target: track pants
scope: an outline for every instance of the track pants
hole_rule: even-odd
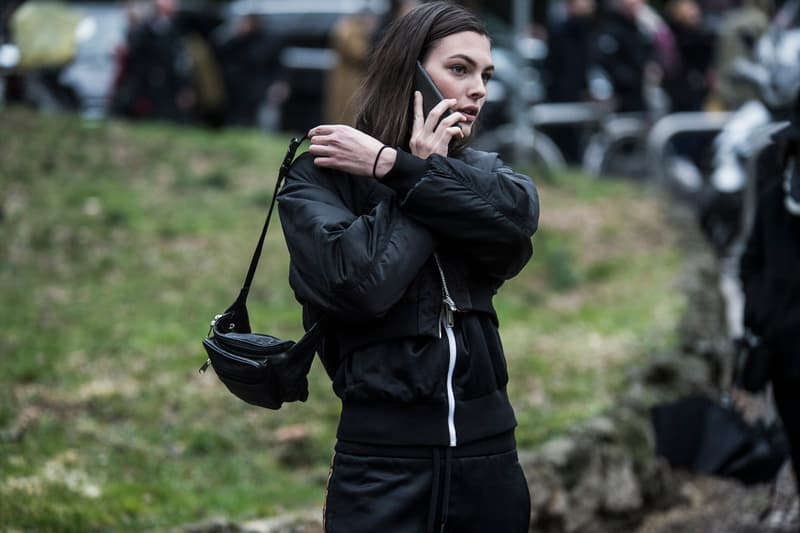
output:
[[[800,381],[777,379],[773,378],[773,392],[776,406],[789,442],[791,459],[798,493],[800,495]]]
[[[475,533],[525,533],[529,530],[530,500],[527,482],[518,460],[511,435],[512,448],[501,451],[484,446],[459,448],[435,447],[401,447],[366,445],[341,441],[337,443],[327,490],[324,519],[326,533],[417,533],[432,532]]]

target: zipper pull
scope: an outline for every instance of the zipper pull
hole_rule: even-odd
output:
[[[443,297],[443,310],[446,323],[446,327],[450,328],[454,328],[454,314],[457,310],[456,306],[452,299],[448,296]]]
[[[221,314],[217,314],[211,321],[207,337],[210,337],[214,326],[215,325],[217,320],[222,316]]]
[[[205,363],[200,367],[199,372],[200,374],[204,374],[209,366],[211,361],[210,362],[210,358],[208,359],[207,359]]]

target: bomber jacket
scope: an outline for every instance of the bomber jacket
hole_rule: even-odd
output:
[[[790,214],[784,206],[784,192],[781,178],[777,179],[765,188],[759,197],[754,221],[745,250],[740,259],[740,276],[745,297],[744,322],[751,331],[762,338],[771,357],[771,374],[780,378],[795,380],[800,379],[800,346],[797,342],[800,325],[800,217]]]
[[[280,218],[290,256],[290,284],[303,308],[306,327],[325,313],[327,332],[318,353],[343,404],[337,436],[341,440],[376,444],[456,446],[512,430],[517,422],[505,391],[508,377],[492,298],[504,281],[518,274],[532,255],[531,237],[537,228],[539,211],[537,190],[530,178],[513,172],[494,154],[468,149],[457,157],[432,156],[424,160],[399,149],[395,165],[382,180],[316,167],[310,154],[304,153],[294,162],[278,198]]]

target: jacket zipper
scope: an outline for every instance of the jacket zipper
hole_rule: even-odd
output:
[[[442,286],[442,303],[441,318],[439,328],[439,336],[441,339],[441,326],[444,325],[445,333],[447,337],[449,350],[449,360],[446,386],[448,401],[448,421],[449,443],[449,447],[455,447],[457,442],[454,418],[455,410],[455,402],[453,382],[453,375],[457,357],[455,337],[453,330],[454,326],[454,313],[458,310],[454,302],[450,296],[445,277],[438,255],[434,252],[434,258],[440,275]]]

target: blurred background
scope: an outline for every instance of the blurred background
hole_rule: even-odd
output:
[[[312,367],[310,400],[269,413],[236,401],[212,375],[195,372],[205,360],[201,344],[211,318],[232,301],[241,284],[289,138],[321,122],[353,120],[348,98],[358,84],[371,48],[394,17],[418,2],[379,0],[287,0],[76,2],[0,0],[0,322],[6,326],[0,337],[0,531],[317,531],[339,407],[320,365]],[[772,498],[769,485],[721,484],[671,469],[656,455],[647,410],[654,403],[697,391],[715,394],[727,387],[743,322],[736,263],[749,227],[760,176],[773,172],[776,160],[769,134],[791,112],[800,82],[799,10],[797,1],[743,0],[477,0],[463,2],[483,16],[492,34],[496,69],[474,144],[499,154],[535,180],[543,201],[533,261],[499,293],[496,302],[510,370],[509,390],[519,421],[517,436],[533,497],[532,531],[677,531],[749,531]],[[290,339],[301,336],[300,311],[288,285],[288,256],[278,226],[272,227],[249,303],[254,328]]]
[[[165,120],[209,128],[250,127],[264,131],[301,132],[323,121],[347,121],[353,118],[347,100],[359,82],[369,51],[393,17],[419,2],[412,0],[352,0],[337,2],[318,0],[237,0],[229,2],[205,0],[149,0],[118,2],[60,2],[3,0],[0,16],[0,102],[20,103],[45,111],[72,111],[89,120],[114,117],[136,120]],[[668,130],[681,129],[679,138],[669,139],[669,148],[684,164],[670,167],[680,179],[699,180],[685,173],[687,161],[702,176],[712,164],[708,145],[728,112],[759,96],[766,82],[741,63],[783,64],[775,50],[792,48],[788,41],[778,46],[770,22],[786,31],[796,25],[794,9],[773,21],[784,0],[509,0],[502,2],[474,0],[463,2],[481,14],[493,34],[496,69],[478,136],[478,147],[500,152],[506,159],[534,161],[544,172],[566,166],[579,167],[591,175],[641,176],[647,173],[647,139],[658,119],[674,113],[699,113],[679,125],[667,121]],[[772,33],[768,43],[761,36]],[[794,81],[780,81],[786,88]]]

